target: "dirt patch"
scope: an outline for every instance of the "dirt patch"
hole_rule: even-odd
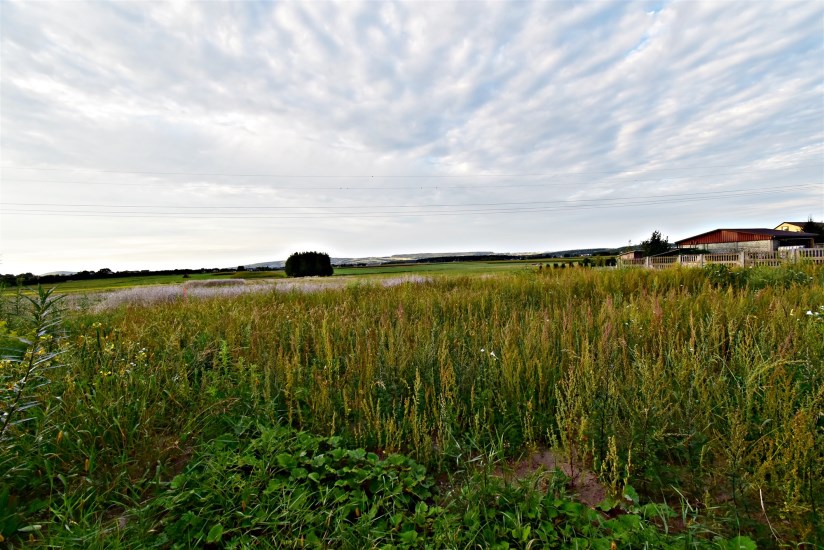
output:
[[[519,461],[509,463],[507,467],[497,472],[503,479],[510,481],[527,477],[540,470],[551,471],[557,468],[571,479],[569,487],[570,491],[577,496],[578,500],[588,506],[593,507],[603,501],[607,495],[606,489],[594,473],[584,468],[578,463],[570,464],[569,460],[560,452],[548,449],[538,449]]]

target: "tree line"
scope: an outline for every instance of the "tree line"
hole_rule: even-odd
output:
[[[225,269],[213,268],[186,269],[150,270],[134,270],[114,271],[108,268],[104,268],[96,271],[86,270],[75,273],[65,274],[36,275],[29,273],[0,275],[0,285],[7,287],[19,285],[26,286],[41,284],[52,284],[71,281],[76,281],[128,277],[154,275],[186,275],[202,273],[214,273],[225,272]]]

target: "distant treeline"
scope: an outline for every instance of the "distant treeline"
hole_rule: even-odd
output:
[[[581,256],[579,254],[563,253],[546,253],[542,254],[530,254],[518,255],[496,254],[484,255],[462,256],[448,256],[424,258],[413,260],[410,263],[433,263],[456,262],[465,261],[463,262],[484,261],[531,260],[536,260],[558,258],[568,258]],[[591,254],[591,256],[597,256],[601,255],[606,256],[612,255],[612,252],[599,252]]]
[[[232,272],[232,269],[220,268],[180,269],[159,270],[155,271],[149,270],[137,270],[115,271],[106,268],[95,271],[82,271],[71,274],[34,275],[30,272],[16,275],[6,274],[0,276],[0,285],[7,287],[21,285],[25,286],[41,284],[52,284],[71,281],[75,281],[116,278],[159,275],[179,275],[183,276],[194,274],[219,273]],[[242,271],[247,270],[239,265],[238,270]]]
[[[489,261],[526,260],[537,260],[580,257],[583,254],[565,253],[545,253],[543,254],[528,254],[518,255],[498,254],[476,255],[452,255],[393,261],[389,265],[417,264],[422,263],[477,262]],[[597,251],[587,255],[592,257],[616,255],[618,252],[614,250],[604,250],[602,251]],[[360,262],[341,264],[346,267],[360,267],[372,265]]]
[[[240,271],[275,271],[285,269],[266,266],[250,267],[239,266],[235,268],[209,268],[187,269],[149,270],[134,270],[116,271],[106,268],[95,271],[82,271],[71,274],[61,274],[35,275],[31,273],[0,275],[0,286],[6,287],[61,283],[63,282],[143,276],[207,274],[213,274]],[[529,254],[519,255],[495,254],[465,256],[459,255],[422,258],[411,260],[401,260],[393,262],[389,265],[428,263],[469,262],[518,260],[537,260],[579,257],[583,254],[568,252],[562,253]],[[621,250],[601,250],[595,251],[587,255],[594,258],[600,256],[615,256]],[[347,263],[340,266],[358,267],[371,265],[366,263]],[[329,268],[325,268],[328,255],[324,254],[324,275]]]

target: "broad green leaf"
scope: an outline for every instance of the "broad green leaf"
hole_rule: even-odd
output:
[[[282,468],[287,470],[291,470],[297,467],[297,461],[292,455],[285,453],[280,453],[275,458],[276,463]]]
[[[215,543],[221,540],[223,533],[223,526],[220,524],[215,524],[209,531],[207,535],[207,543]]]
[[[624,499],[633,503],[637,504],[639,500],[638,494],[632,486],[626,485],[623,491],[623,495]]]

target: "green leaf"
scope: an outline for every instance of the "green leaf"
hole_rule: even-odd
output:
[[[637,504],[639,500],[638,494],[632,486],[626,485],[623,491],[623,498],[635,504]]]
[[[178,475],[174,477],[170,483],[170,487],[175,490],[178,489],[184,485],[186,478],[182,475]]]
[[[724,548],[727,550],[756,550],[757,546],[749,537],[743,536],[736,536],[736,537],[726,542]]]
[[[277,491],[282,487],[282,483],[276,479],[270,479],[265,490],[263,494],[265,495],[269,495]]]
[[[354,459],[359,461],[363,460],[366,456],[366,451],[361,448],[357,448],[359,449],[350,450],[349,452],[349,456]]]
[[[285,453],[280,453],[275,458],[276,463],[282,468],[287,470],[291,470],[297,467],[298,464],[296,459],[292,455]]]
[[[223,533],[223,528],[221,524],[215,524],[209,531],[207,535],[207,543],[215,543],[221,540]]]
[[[595,508],[601,510],[605,512],[612,510],[617,507],[618,507],[619,503],[613,499],[608,497],[602,501],[595,506]]]

